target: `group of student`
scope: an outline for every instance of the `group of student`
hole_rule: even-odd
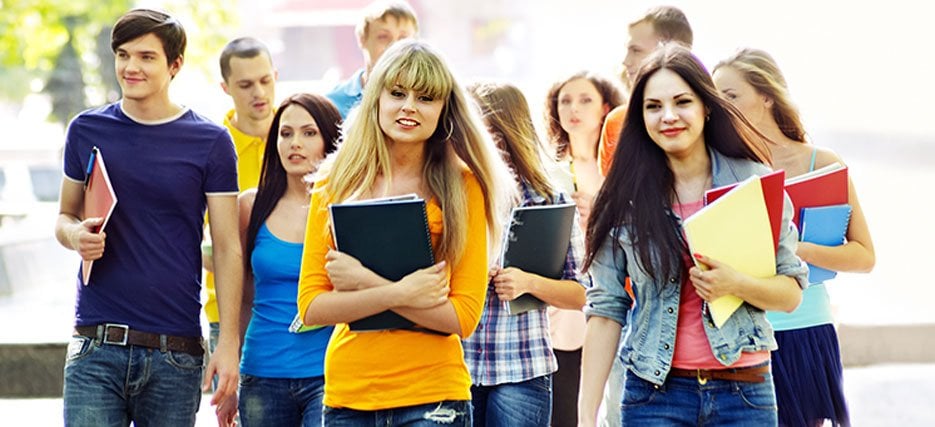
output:
[[[844,246],[831,247],[799,242],[791,204],[786,197],[774,278],[753,278],[701,253],[689,253],[680,222],[702,208],[703,192],[782,168],[790,178],[842,159],[808,140],[779,68],[766,52],[746,48],[718,64],[711,75],[691,52],[692,32],[684,13],[673,7],[655,7],[629,25],[624,85],[585,71],[557,82],[545,96],[547,143],[541,142],[525,95],[511,83],[484,81],[462,86],[438,51],[419,39],[416,15],[406,3],[373,3],[356,29],[366,65],[328,95],[294,94],[274,106],[276,73],[266,47],[254,38],[235,39],[219,55],[223,89],[235,102],[222,127],[169,99],[168,86],[183,64],[186,35],[176,18],[158,11],[135,8],[113,26],[112,45],[122,100],[78,115],[67,130],[58,241],[95,264],[89,285],[78,285],[75,332],[66,357],[64,395],[65,425],[193,425],[203,389],[213,388],[218,425],[487,425],[491,426],[644,425],[849,425],[837,340],[825,285],[808,283],[806,262],[838,271],[870,271],[874,262],[873,244],[852,184],[848,189],[852,215]],[[415,193],[426,201],[426,217],[436,263],[392,283],[334,247],[328,208],[330,204]],[[546,278],[514,267],[498,268],[501,236],[508,232],[511,207],[576,203],[578,212],[560,279]],[[119,202],[104,231],[99,218],[84,218],[83,192],[90,152],[95,146],[104,159]],[[353,332],[348,323],[389,310],[413,321],[419,328]],[[210,357],[206,366],[199,322],[202,266],[209,274]],[[704,304],[729,293],[745,302],[721,327],[715,327]],[[510,315],[503,304],[525,294],[536,296],[549,307]]]

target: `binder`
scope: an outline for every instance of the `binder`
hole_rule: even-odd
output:
[[[83,204],[84,208],[84,219],[99,217],[103,218],[103,223],[92,232],[98,233],[105,228],[117,204],[117,197],[107,171],[101,151],[95,146],[91,151],[85,179]],[[82,260],[82,284],[88,286],[94,261]]]
[[[407,196],[402,201],[399,197],[330,205],[329,210],[336,249],[355,257],[361,264],[387,280],[396,281],[417,270],[431,266],[435,263],[428,226],[425,201]],[[410,329],[415,326],[413,322],[390,310],[349,323],[351,331],[369,331],[391,329]]]
[[[573,226],[575,210],[575,204],[559,204],[555,205],[515,207],[512,211],[509,231],[504,237],[503,252],[501,259],[501,268],[513,267],[548,278],[558,280],[562,277]],[[531,294],[524,294],[506,304],[507,312],[514,315],[542,307],[546,304]]]

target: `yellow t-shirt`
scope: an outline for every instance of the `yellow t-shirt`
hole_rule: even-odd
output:
[[[453,335],[444,336],[405,330],[392,330],[358,333],[350,331],[346,324],[339,324],[332,335],[325,357],[325,404],[331,407],[345,407],[357,410],[377,410],[409,406],[445,400],[470,400],[471,380],[464,361],[460,337]],[[465,171],[464,176],[467,195],[467,242],[461,260],[450,269],[450,299],[458,317],[463,337],[469,336],[477,326],[483,306],[487,279],[487,236],[484,197],[479,184],[471,173]],[[305,313],[311,303],[320,293],[333,291],[325,267],[325,254],[333,246],[323,191],[315,191],[312,196],[299,283],[298,305],[300,313]],[[435,199],[427,203],[427,216],[433,246],[437,246],[443,230],[442,211]],[[320,189],[323,182],[318,182],[315,189]]]
[[[265,138],[245,134],[232,125],[232,120],[235,112],[232,108],[225,117],[224,124],[231,134],[237,155],[238,182],[240,191],[257,187],[261,171],[265,146]],[[208,322],[215,323],[219,321],[215,287],[213,272],[207,272],[205,279],[205,285],[207,297],[204,308]]]

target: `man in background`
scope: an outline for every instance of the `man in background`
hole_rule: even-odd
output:
[[[266,46],[256,38],[242,37],[230,41],[223,49],[219,60],[222,79],[221,87],[233,100],[234,108],[227,113],[224,119],[224,125],[231,134],[237,155],[238,184],[241,191],[258,186],[268,130],[274,115],[275,85],[277,73],[271,62],[271,57]],[[210,241],[203,245],[203,262],[206,270],[205,283],[207,298],[204,309],[209,325],[209,347],[212,351],[218,342],[219,322],[215,289],[215,278]]]
[[[418,31],[418,22],[414,11],[409,4],[403,1],[385,1],[381,0],[370,4],[365,10],[362,19],[355,28],[359,46],[364,58],[364,67],[358,70],[347,80],[337,85],[331,92],[326,95],[337,107],[343,119],[347,118],[349,112],[358,105],[362,97],[362,91],[376,62],[387,48],[397,41],[415,36]]]

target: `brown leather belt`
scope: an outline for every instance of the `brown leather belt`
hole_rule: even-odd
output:
[[[94,326],[80,326],[74,327],[77,335],[96,339],[103,344],[123,346],[131,345],[164,350],[183,352],[197,357],[204,356],[203,342],[201,337],[189,337],[162,335],[129,329],[128,325],[114,324],[102,324]]]
[[[698,369],[689,369],[671,368],[668,375],[678,377],[697,378],[700,385],[706,384],[708,380],[719,380],[758,383],[765,381],[764,374],[769,373],[771,367],[768,365],[750,367],[714,370]]]

